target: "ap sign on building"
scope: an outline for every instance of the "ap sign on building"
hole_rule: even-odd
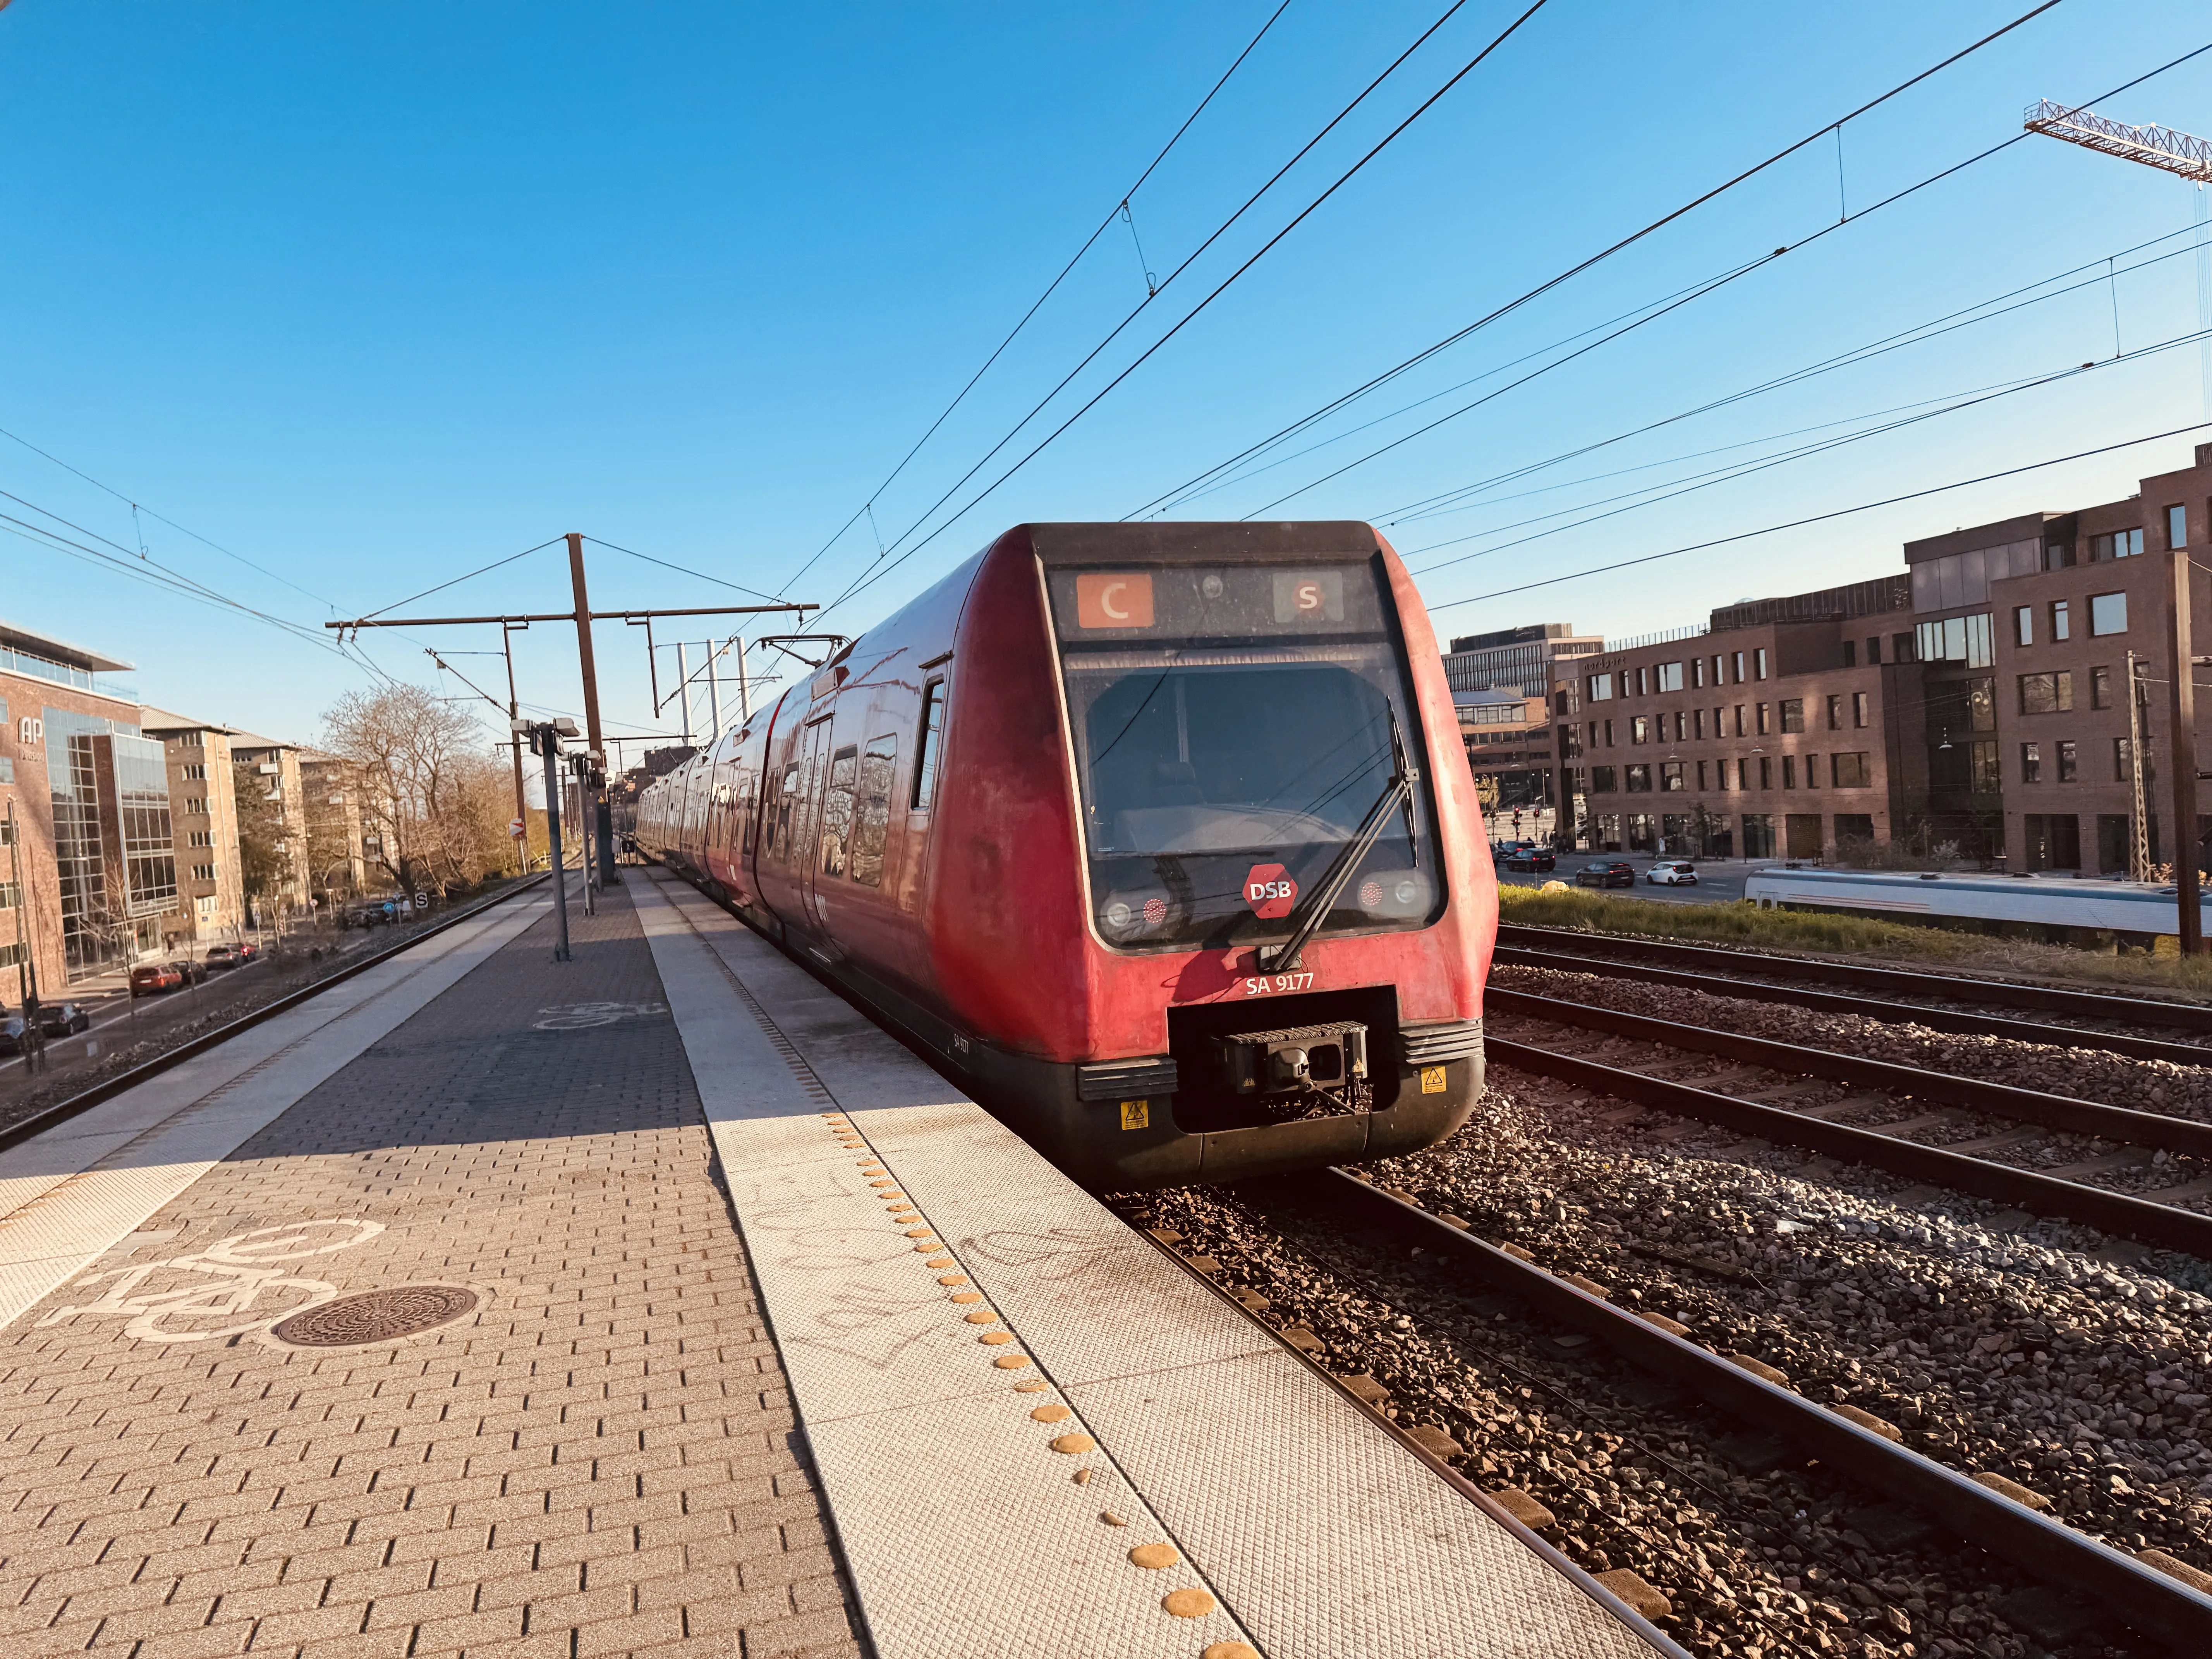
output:
[[[1299,889],[1295,880],[1289,878],[1285,866],[1279,863],[1253,866],[1245,879],[1243,894],[1256,917],[1265,920],[1279,919],[1289,914],[1296,901]]]

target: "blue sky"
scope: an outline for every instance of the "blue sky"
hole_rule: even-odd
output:
[[[0,427],[108,489],[0,438],[0,508],[104,550],[128,548],[241,602],[306,625],[373,610],[572,529],[744,586],[824,601],[878,569],[829,625],[854,632],[1014,521],[1121,517],[2009,20],[2030,2],[1810,8],[1553,0],[1062,437],[948,529],[924,512],[1115,323],[1443,9],[1295,0],[1132,202],[1135,233],[1116,222],[902,476],[876,488],[1263,23],[1273,4],[1015,6],[84,5],[20,0],[0,13]],[[2110,499],[2188,459],[2190,436],[1662,562],[1492,599],[1497,590],[2205,420],[2197,348],[2157,349],[2200,327],[2190,185],[2038,137],[1807,244],[1838,218],[1838,145],[1827,138],[1456,346],[1173,514],[1376,519],[1410,556],[1444,634],[1558,619],[1617,636],[1700,620],[1713,604],[1894,570],[1901,540],[2017,512]],[[131,659],[149,700],[301,740],[365,670],[309,641],[14,538],[0,538],[0,616]],[[2069,1],[1844,130],[1841,202],[1852,211],[2011,136],[2033,99],[2086,100],[2212,39],[2202,7]],[[1182,276],[951,505],[958,507],[1126,366],[1452,75],[1522,9],[1473,0]],[[1535,465],[2079,266],[2080,290],[1542,469],[1420,520],[1401,508]],[[2113,355],[2116,306],[2123,361],[1647,506],[1616,497]],[[1278,499],[1650,305],[1784,246],[1794,251],[1319,487]],[[595,546],[592,591],[599,607],[708,605],[744,596]],[[421,611],[555,610],[567,602],[557,547],[441,594]],[[2104,113],[2212,133],[2212,52],[2106,105]],[[655,731],[638,634],[606,624],[599,637],[611,726]],[[575,708],[574,635],[540,626],[519,655],[526,702]],[[423,648],[493,649],[491,630],[366,636],[389,672],[435,682]],[[2099,283],[2107,257],[2157,239],[2142,270]],[[793,576],[872,496],[873,507],[796,582]],[[451,659],[489,686],[495,659]]]

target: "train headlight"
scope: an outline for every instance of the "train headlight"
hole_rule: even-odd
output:
[[[1398,881],[1392,890],[1394,898],[1401,906],[1410,906],[1415,903],[1419,896],[1419,884],[1410,878]]]
[[[1172,908],[1164,892],[1139,890],[1133,892],[1117,892],[1108,895],[1097,911],[1097,920],[1100,933],[1111,943],[1121,944],[1134,941],[1164,927],[1172,914]]]
[[[1109,931],[1119,933],[1127,928],[1135,914],[1126,902],[1115,900],[1108,904],[1101,913],[1103,921]]]
[[[1364,878],[1358,890],[1358,908],[1378,919],[1410,920],[1424,915],[1430,907],[1433,889],[1428,877],[1420,871],[1387,870],[1373,872]]]

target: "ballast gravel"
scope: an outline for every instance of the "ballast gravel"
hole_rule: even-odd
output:
[[[1909,1445],[1962,1472],[1999,1474],[2048,1498],[2056,1516],[2130,1553],[2150,1547],[2212,1571],[2212,1269],[2193,1258],[2118,1243],[2096,1233],[1761,1144],[1492,1063],[1490,1088],[1468,1124],[1443,1145],[1359,1172],[1553,1268],[1598,1281],[1616,1304],[1679,1320],[1698,1342],[1777,1366],[1810,1399],[1857,1407],[1899,1425]],[[1330,1369],[1376,1376],[1401,1423],[1441,1428],[1468,1450],[1457,1465],[1483,1486],[1524,1489],[1560,1517],[1553,1538],[1593,1571],[1629,1566],[1674,1601],[1668,1628],[1693,1651],[1712,1655],[2113,1656],[2150,1652],[2102,1619],[2066,1642],[2012,1627],[2000,1606],[2023,1582],[1942,1535],[1884,1549],[1855,1520],[1876,1498],[1811,1469],[1759,1470],[1722,1455],[1729,1423],[1674,1407],[1635,1405],[1635,1376],[1592,1347],[1569,1352],[1443,1267],[1334,1239],[1319,1220],[1294,1229],[1230,1189],[1190,1189],[1128,1200],[1125,1213],[1186,1235],[1177,1249],[1216,1257],[1223,1279],[1267,1299],[1265,1319],[1312,1330]]]

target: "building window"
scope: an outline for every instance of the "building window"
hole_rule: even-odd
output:
[[[1864,728],[1869,724],[1869,697],[1868,693],[1861,691],[1852,694],[1853,726],[1857,728]]]
[[[207,775],[205,763],[190,763],[182,767],[181,770],[184,780],[198,781],[204,781]]]
[[[1742,684],[1745,678],[1745,653],[1740,650],[1731,653],[1731,682],[1736,684]]]
[[[2058,671],[2018,676],[2019,710],[2023,715],[2071,711],[2073,705],[2072,672]]]
[[[2043,568],[2046,571],[2072,568],[2075,562],[2075,549],[2072,542],[2054,542],[2045,544]]]
[[[1650,723],[1648,717],[1639,715],[1630,719],[1630,740],[1632,744],[1644,744],[1650,741]]]
[[[188,798],[184,804],[184,810],[189,815],[207,816],[206,803],[204,798]]]
[[[2115,782],[2128,783],[2132,782],[2131,754],[2131,742],[2128,737],[2119,737],[2113,739],[2113,775]]]
[[[1831,730],[1843,730],[1843,716],[1844,697],[1839,694],[1829,696],[1826,699],[1826,718],[1827,728]]]
[[[2070,605],[2068,600],[2051,601],[2050,607],[2050,635],[2054,643],[2070,640]]]
[[[189,833],[188,844],[193,848],[212,848],[214,842],[211,832],[204,830],[193,830]]]
[[[2098,562],[2141,555],[2143,550],[2143,532],[2139,528],[2091,538],[2091,562]]]
[[[1985,611],[1917,624],[1915,634],[1915,655],[1922,662],[1956,662],[1970,667],[1989,667],[1993,662],[1993,634],[1990,612]]]
[[[2177,550],[2185,547],[2187,544],[2186,515],[2185,506],[2173,505],[2166,508],[2166,519],[2168,549]]]
[[[2093,666],[2090,671],[2091,708],[2096,709],[2103,709],[2111,707],[2112,673],[2108,666]]]
[[[1640,698],[1649,695],[1647,672],[1646,667],[1639,666],[1634,670],[1635,680],[1635,695]],[[1624,695],[1626,695],[1626,687],[1624,684]]]
[[[2041,781],[2041,765],[2040,745],[2036,742],[2023,742],[2021,746],[2021,772],[2022,784],[2033,784]]]
[[[1708,763],[1703,759],[1696,762],[1697,769],[1697,789],[1701,793],[1707,792],[1709,787],[1708,776]],[[1723,778],[1725,772],[1725,762],[1722,762]]]
[[[1856,667],[1856,644],[1855,641],[1846,640],[1842,642],[1843,666],[1848,668]]]
[[[1613,694],[1613,678],[1610,673],[1588,676],[1585,684],[1586,694],[1589,700],[1594,702],[1610,700]]]
[[[1679,692],[1685,689],[1684,662],[1679,661],[1660,664],[1655,668],[1656,689],[1659,693]]]
[[[1775,851],[1772,817],[1768,814],[1744,814],[1741,818],[1743,855],[1748,859],[1771,858]]]
[[[1685,787],[1685,764],[1679,761],[1669,761],[1660,764],[1660,786],[1662,792],[1682,792]]]
[[[1696,740],[1703,740],[1705,735],[1705,712],[1701,708],[1692,713],[1693,728]]]
[[[1891,659],[1895,664],[1911,663],[1915,660],[1914,652],[1917,629],[1893,634]]]
[[[216,867],[210,864],[204,864],[192,866],[192,876],[195,880],[212,882],[216,879]]]
[[[2078,775],[2077,744],[2075,740],[2058,740],[2056,744],[2056,755],[2057,781],[2069,782],[2076,781]]]
[[[1591,793],[1616,793],[1618,789],[1616,768],[1610,766],[1595,766],[1590,770]]]
[[[1692,657],[1689,661],[1690,685],[1692,689],[1702,689],[1705,684],[1704,661],[1703,657]]]
[[[1994,740],[1973,742],[1969,751],[1970,786],[1972,793],[1978,794],[1996,794],[2001,793],[2002,787],[1998,758],[1998,744]]]
[[[1784,789],[1794,789],[1796,786],[1796,759],[1794,756],[1786,755],[1782,757],[1782,769],[1783,786]]]
[[[1809,789],[1820,787],[1820,756],[1816,753],[1809,753],[1803,757],[1805,787]]]
[[[1735,705],[1734,709],[1734,735],[1740,738],[1747,735],[1745,719],[1745,705]]]
[[[2033,605],[2022,605],[2014,608],[2015,645],[2021,647],[2032,646],[2034,642],[2033,633],[2034,613]]]
[[[1869,665],[1879,665],[1881,661],[1881,636],[1876,635],[1867,638],[1867,662]]]
[[[1650,793],[1652,788],[1651,767],[1647,763],[1638,763],[1626,766],[1626,788],[1628,793]]]
[[[1787,733],[1801,733],[1805,730],[1804,722],[1803,700],[1800,698],[1783,699],[1778,704],[1782,732]]]
[[[1866,787],[1871,786],[1870,751],[1856,751],[1832,755],[1830,758],[1832,785],[1838,788]]]
[[[1762,756],[1758,762],[1759,788],[1763,791],[1770,790],[1773,787],[1771,757]]]
[[[1758,735],[1767,735],[1771,733],[1770,714],[1770,705],[1765,702],[1756,704],[1756,730]]]
[[[1615,738],[1614,722],[1608,718],[1603,723],[1604,743],[1607,747],[1615,746]]]
[[[2090,631],[2093,637],[2122,634],[2127,631],[2127,596],[2124,592],[2091,595],[2089,601]]]
[[[1759,647],[1753,652],[1754,677],[1756,680],[1764,681],[1768,678],[1768,650],[1765,647]]]
[[[200,919],[211,921],[217,913],[218,899],[216,896],[210,895],[199,897],[197,901],[197,912]]]

